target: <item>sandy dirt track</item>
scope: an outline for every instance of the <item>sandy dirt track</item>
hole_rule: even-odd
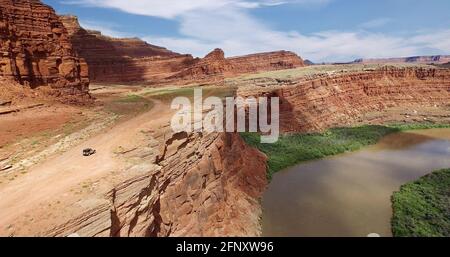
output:
[[[3,236],[11,234],[8,230],[12,225],[16,226],[16,220],[24,216],[33,215],[33,209],[67,192],[71,188],[75,187],[84,181],[97,178],[106,175],[110,172],[120,170],[123,166],[123,161],[116,157],[114,152],[119,146],[133,141],[145,125],[146,128],[156,128],[169,119],[170,109],[161,102],[154,100],[154,106],[151,110],[136,117],[118,124],[104,132],[89,139],[63,153],[58,154],[31,168],[28,173],[14,180],[0,186],[0,235]],[[97,152],[94,156],[86,157],[82,156],[82,150],[88,147],[96,148]]]

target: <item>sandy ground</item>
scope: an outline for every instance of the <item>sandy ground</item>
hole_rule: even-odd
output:
[[[59,219],[67,219],[68,214],[55,203],[63,199],[65,207],[77,202],[82,198],[78,192],[82,191],[86,184],[110,178],[111,174],[119,172],[126,167],[126,160],[117,157],[116,150],[126,146],[142,144],[142,131],[147,131],[158,128],[166,124],[172,112],[167,105],[157,100],[151,100],[155,103],[150,110],[137,116],[123,120],[109,129],[104,130],[100,133],[82,141],[76,145],[63,152],[59,152],[31,167],[14,179],[0,184],[0,236],[21,235],[34,235],[36,230],[42,231],[44,226],[49,226]],[[94,156],[87,157],[82,156],[82,150],[88,147],[95,148],[97,152]],[[36,120],[37,124],[45,123],[45,117],[40,117]],[[100,190],[92,194],[104,194],[108,186],[104,186],[104,190]],[[57,127],[65,119],[58,119],[59,124],[50,124],[49,127]],[[117,93],[126,92],[119,89]],[[107,93],[102,88],[102,94]],[[44,222],[48,217],[49,223]],[[36,224],[41,227],[32,226]],[[67,115],[72,114],[68,111]]]
[[[54,107],[44,106],[32,109],[19,113],[15,113],[1,117],[0,136],[0,146],[4,146],[16,141],[21,138],[25,138],[42,131],[56,129],[73,120],[80,120],[81,111],[77,108],[69,106],[58,105]]]

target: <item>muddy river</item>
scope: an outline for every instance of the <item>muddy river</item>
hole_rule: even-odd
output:
[[[366,236],[372,233],[376,233],[382,236],[392,236],[390,222],[392,214],[390,196],[403,184],[417,179],[433,170],[450,167],[450,129],[432,129],[392,134],[382,139],[378,144],[353,153],[348,153],[320,160],[304,163],[280,172],[275,175],[263,198],[263,236]]]

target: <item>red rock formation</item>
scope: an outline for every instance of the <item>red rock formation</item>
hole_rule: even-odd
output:
[[[124,83],[148,81],[152,82],[156,82],[179,71],[192,63],[193,59],[192,55],[182,55],[157,46],[151,45],[137,38],[114,38],[103,36],[99,31],[86,30],[80,27],[77,17],[73,16],[60,16],[61,21],[68,30],[72,43],[79,55],[86,59],[90,69],[90,77],[93,82]]]
[[[197,59],[194,64],[191,65],[168,79],[171,80],[186,80],[190,81],[213,80],[218,80],[222,79],[227,75],[229,76],[233,74],[233,69],[229,61],[225,57],[224,51],[220,49],[216,49],[201,59]]]
[[[140,172],[135,172],[133,177],[118,184],[108,195],[109,201],[100,201],[96,207],[44,233],[48,236],[65,236],[75,233],[81,236],[240,236],[256,236],[261,234],[259,220],[261,213],[259,200],[267,184],[266,175],[266,157],[257,150],[246,145],[238,134],[214,133],[210,134],[186,133],[175,133],[168,132],[159,134],[160,150],[154,161],[158,166],[157,170],[145,169]],[[133,156],[151,156],[151,153],[143,151]]]
[[[261,53],[243,56],[229,58],[225,58],[225,55],[222,49],[216,49],[203,58],[198,60],[191,66],[171,77],[171,79],[177,80],[200,81],[204,80],[215,81],[219,81],[226,77],[231,77],[242,74],[253,73],[268,71],[297,68],[305,66],[303,60],[298,56],[292,52],[282,51],[265,53]]]
[[[393,66],[386,66],[379,69],[329,75],[322,75],[305,78],[283,79],[277,79],[265,78],[242,81],[243,86],[238,90],[238,94],[245,97],[251,95],[256,96],[267,95],[280,97],[280,122],[282,130],[286,132],[298,131],[303,132],[318,131],[329,128],[369,122],[366,114],[376,112],[380,113],[390,107],[400,107],[406,110],[429,106],[447,106],[450,102],[450,69],[407,67],[409,68],[397,68]],[[387,117],[380,117],[377,123],[382,123]]]
[[[170,181],[164,189],[160,199],[160,222],[157,227],[155,235],[162,236],[256,236],[261,234],[259,220],[261,213],[259,201],[267,184],[266,175],[266,157],[257,150],[246,145],[238,134],[224,133],[206,135],[192,135],[176,143],[174,149],[171,137],[167,142],[167,149],[172,149],[167,152],[161,164],[164,166],[161,173],[162,181]]]
[[[157,46],[151,45],[137,38],[124,39],[107,37],[96,31],[86,30],[80,27],[76,16],[61,16],[61,20],[69,32],[72,44],[80,56],[86,59],[90,69],[90,77],[93,82],[122,83],[145,82],[153,84],[204,82],[213,82],[222,81],[224,77],[229,77],[241,74],[300,67],[304,66],[303,60],[294,53],[285,51],[263,53],[231,58],[225,58],[224,52],[220,49],[216,49],[201,59],[195,59],[190,55],[182,55]]]
[[[0,0],[0,76],[13,79],[24,85],[34,88],[48,84],[58,95],[66,97],[72,96],[83,97],[87,96],[89,83],[88,76],[88,68],[83,59],[78,58],[73,50],[65,28],[52,8],[36,0]]]
[[[305,66],[304,62],[299,56],[292,52],[286,51],[278,51],[276,52],[261,53],[255,54],[228,58],[228,60],[231,64],[235,73],[241,74],[250,73],[255,73],[264,71],[268,71],[288,69],[296,68]]]

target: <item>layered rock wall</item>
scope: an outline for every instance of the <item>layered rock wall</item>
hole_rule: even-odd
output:
[[[255,236],[260,235],[259,219],[261,212],[259,200],[266,186],[266,157],[258,151],[246,145],[238,134],[217,133],[209,134],[167,133],[157,136],[162,143],[153,163],[158,167],[135,173],[133,177],[116,185],[107,196],[109,200],[73,219],[46,232],[46,236],[65,236],[75,233],[82,236],[243,236]],[[141,154],[149,156],[151,152],[145,152]]]
[[[198,60],[188,67],[171,77],[171,79],[178,80],[201,81],[220,81],[227,77],[231,77],[243,74],[287,69],[291,69],[305,66],[303,60],[295,54],[291,52],[283,51],[264,53],[255,54],[237,57],[225,58],[225,53],[220,49],[216,49],[203,58]]]
[[[144,82],[154,84],[201,82],[214,82],[223,81],[223,78],[235,76],[241,74],[301,67],[305,65],[302,59],[292,52],[282,51],[256,54],[238,57],[226,58],[224,52],[220,49],[216,49],[203,58],[194,58],[190,55],[184,55],[172,52],[162,47],[151,45],[137,38],[114,38],[103,36],[100,32],[83,29],[75,16],[61,16],[61,20],[69,32],[71,41],[79,55],[86,59],[90,69],[90,77],[93,82],[122,83]]]
[[[305,66],[304,62],[299,56],[292,52],[286,51],[279,51],[275,52],[261,53],[256,54],[227,58],[233,68],[234,72],[240,74],[250,73],[254,73],[266,71],[270,71],[296,68]]]
[[[89,82],[88,75],[88,68],[84,60],[78,57],[73,49],[66,30],[52,8],[36,0],[0,0],[0,76],[12,79],[32,88],[48,85],[56,91],[58,95],[83,97],[87,95]]]
[[[319,131],[327,128],[343,126],[367,122],[366,114],[373,112],[381,112],[387,108],[398,107],[413,110],[417,108],[429,106],[448,106],[450,102],[450,70],[435,68],[418,68],[414,67],[402,68],[391,66],[386,66],[379,69],[341,74],[312,76],[307,78],[287,79],[262,78],[240,82],[244,85],[238,90],[238,94],[245,97],[250,95],[263,96],[280,96],[280,121],[283,132],[302,132]]]
[[[191,64],[193,60],[192,55],[182,55],[168,50],[162,47],[151,45],[137,38],[113,38],[102,35],[101,32],[83,29],[75,16],[61,16],[60,18],[64,25],[68,30],[72,44],[79,55],[86,59],[90,69],[90,77],[93,82],[122,83],[129,83],[146,81],[155,82],[159,81],[177,72]]]

